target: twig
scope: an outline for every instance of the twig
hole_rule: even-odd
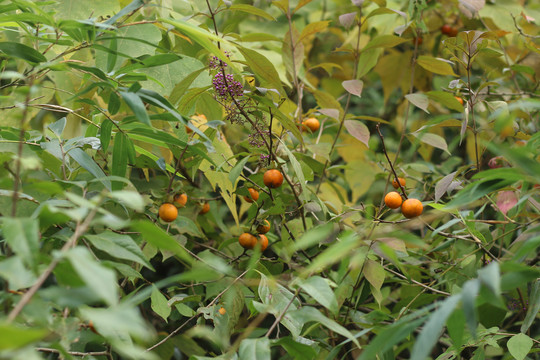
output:
[[[83,352],[71,351],[67,351],[68,354],[74,356],[78,356],[82,357],[89,356],[106,356],[110,354],[110,352],[108,351],[92,352]],[[60,354],[64,353],[56,349],[39,347],[34,349],[37,351],[49,353]]]
[[[288,309],[292,304],[297,297],[299,293],[300,289],[300,287],[298,287],[295,292],[293,296],[284,309],[276,318],[274,322],[269,329],[265,335],[265,337],[269,337],[269,336],[277,325],[281,320],[286,313]]]
[[[383,151],[385,155],[393,174],[394,174],[395,180],[399,186],[405,199],[407,199],[407,196],[405,191],[401,183],[390,159],[387,152],[384,141],[384,138],[380,130],[380,125],[378,124],[377,123],[376,128],[379,136],[381,140]]]
[[[450,296],[451,294],[431,287],[430,285],[426,285],[413,279],[409,279],[405,276],[391,269],[387,266],[383,264],[383,268],[387,271],[403,279],[410,281],[415,284],[420,286],[433,292],[447,296]]]

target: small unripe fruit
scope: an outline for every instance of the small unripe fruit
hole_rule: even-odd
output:
[[[158,211],[158,214],[161,219],[166,222],[171,222],[175,220],[177,218],[178,214],[178,209],[173,204],[169,203],[165,203],[160,206],[160,207]]]
[[[270,169],[265,172],[263,176],[263,181],[266,186],[270,188],[276,188],[280,187],[283,182],[283,176],[279,170],[274,169]]]
[[[412,218],[421,215],[423,211],[423,206],[419,199],[408,198],[410,199],[405,200],[402,205],[401,207],[402,213],[406,218]]]
[[[386,206],[392,209],[395,209],[400,207],[402,203],[402,199],[400,194],[396,192],[392,191],[394,192],[389,192],[385,197],[384,199]]]

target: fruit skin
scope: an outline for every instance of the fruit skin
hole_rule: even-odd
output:
[[[464,101],[463,98],[456,96],[455,97],[458,102],[460,102],[461,105],[464,105]]]
[[[256,189],[252,188],[248,188],[249,196],[244,196],[244,200],[249,203],[253,203],[253,202],[258,200],[259,196],[259,193]]]
[[[406,184],[406,180],[404,178],[398,177],[399,185],[400,183],[403,188]],[[396,189],[400,188],[399,187],[398,182],[394,179],[392,182],[392,186]]]
[[[406,200],[402,204],[401,208],[402,214],[407,218],[413,218],[422,214],[423,210],[423,206],[419,199],[410,198]]]
[[[210,211],[210,207],[209,203],[204,203],[202,207],[202,208],[199,213],[201,214],[205,214],[209,212]]]
[[[283,182],[283,176],[279,170],[274,169],[270,169],[265,172],[263,176],[263,181],[266,186],[270,188],[276,188],[280,187]]]
[[[264,222],[259,225],[258,224],[257,230],[260,234],[264,234],[270,231],[271,225],[269,221],[268,220],[264,220]]]
[[[174,197],[173,204],[177,206],[178,207],[183,207],[186,205],[188,198],[186,194],[176,194]]]
[[[441,32],[446,35],[447,35],[451,32],[452,28],[449,24],[444,24],[441,28]]]
[[[175,220],[177,218],[178,214],[178,209],[173,204],[169,203],[163,203],[160,207],[158,213],[159,217],[164,221],[167,222],[171,222]]]
[[[421,45],[423,42],[423,38],[421,37],[416,37],[414,38],[413,39],[413,43],[418,43],[416,44]]]
[[[226,313],[226,309],[223,307],[219,307],[221,308],[217,311],[222,315],[225,315]]]
[[[392,209],[396,209],[400,207],[402,204],[402,199],[400,194],[396,192],[392,191],[394,192],[390,192],[386,195],[384,199],[386,206]]]
[[[261,251],[264,251],[268,246],[268,238],[264,235],[260,234],[259,237],[259,242],[261,245]]]
[[[249,233],[244,233],[240,235],[238,240],[240,245],[244,248],[247,249],[253,249],[255,246],[257,242],[257,238],[253,235]]]
[[[319,120],[313,117],[312,117],[303,121],[302,124],[305,127],[303,128],[308,128],[313,132],[317,131],[320,127],[320,123]]]

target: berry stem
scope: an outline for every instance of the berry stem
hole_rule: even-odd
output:
[[[399,187],[400,188],[405,199],[409,199],[408,198],[404,189],[401,183],[390,159],[387,152],[384,141],[384,137],[381,132],[380,129],[380,125],[378,124],[377,123],[376,128],[379,136],[381,140],[383,151],[385,155],[396,181]]]

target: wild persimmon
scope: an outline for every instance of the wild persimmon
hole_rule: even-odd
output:
[[[166,222],[170,222],[174,221],[177,218],[178,214],[178,209],[173,204],[169,203],[163,203],[160,207],[158,211],[158,214],[161,219]]]
[[[302,122],[302,126],[303,124],[304,128],[308,128],[313,132],[317,131],[320,127],[320,123],[319,120],[313,117],[310,117]]]
[[[248,188],[249,196],[244,196],[244,200],[249,203],[253,203],[253,202],[258,200],[259,196],[259,192],[256,189],[252,188]]]
[[[253,235],[249,233],[244,233],[240,235],[238,240],[240,245],[244,248],[247,249],[253,249],[255,246],[257,242],[257,238]]]
[[[260,234],[264,234],[270,231],[271,225],[269,221],[268,220],[264,220],[259,226],[258,224],[257,230]]]
[[[401,210],[403,215],[407,218],[411,218],[416,217],[422,214],[423,210],[423,206],[419,199],[410,198],[406,200],[405,200],[401,206]]]
[[[267,248],[269,243],[268,239],[265,235],[261,234],[259,236],[259,242],[261,245],[261,251],[263,251]]]
[[[220,307],[218,311],[221,315],[225,315],[226,313],[226,309],[224,307]]]
[[[392,182],[392,186],[396,189],[397,189],[401,186],[398,185],[398,180],[399,182],[403,188],[406,184],[406,180],[403,178],[399,177],[397,182],[395,178]]]
[[[456,96],[455,95],[455,99],[462,105],[464,105],[464,101],[463,98]]]
[[[392,209],[395,209],[400,207],[402,203],[402,198],[400,194],[397,192],[393,191],[386,194],[386,195],[384,199],[386,206]]]
[[[263,176],[263,181],[266,186],[270,188],[276,188],[280,187],[283,182],[283,176],[281,172],[279,170],[275,169],[270,169],[265,172]]]
[[[210,204],[206,202],[202,205],[202,207],[199,213],[203,215],[204,214],[208,213],[210,210]]]
[[[177,194],[174,196],[173,203],[175,205],[178,207],[183,207],[186,205],[188,198],[186,194],[184,193],[180,194]]]

